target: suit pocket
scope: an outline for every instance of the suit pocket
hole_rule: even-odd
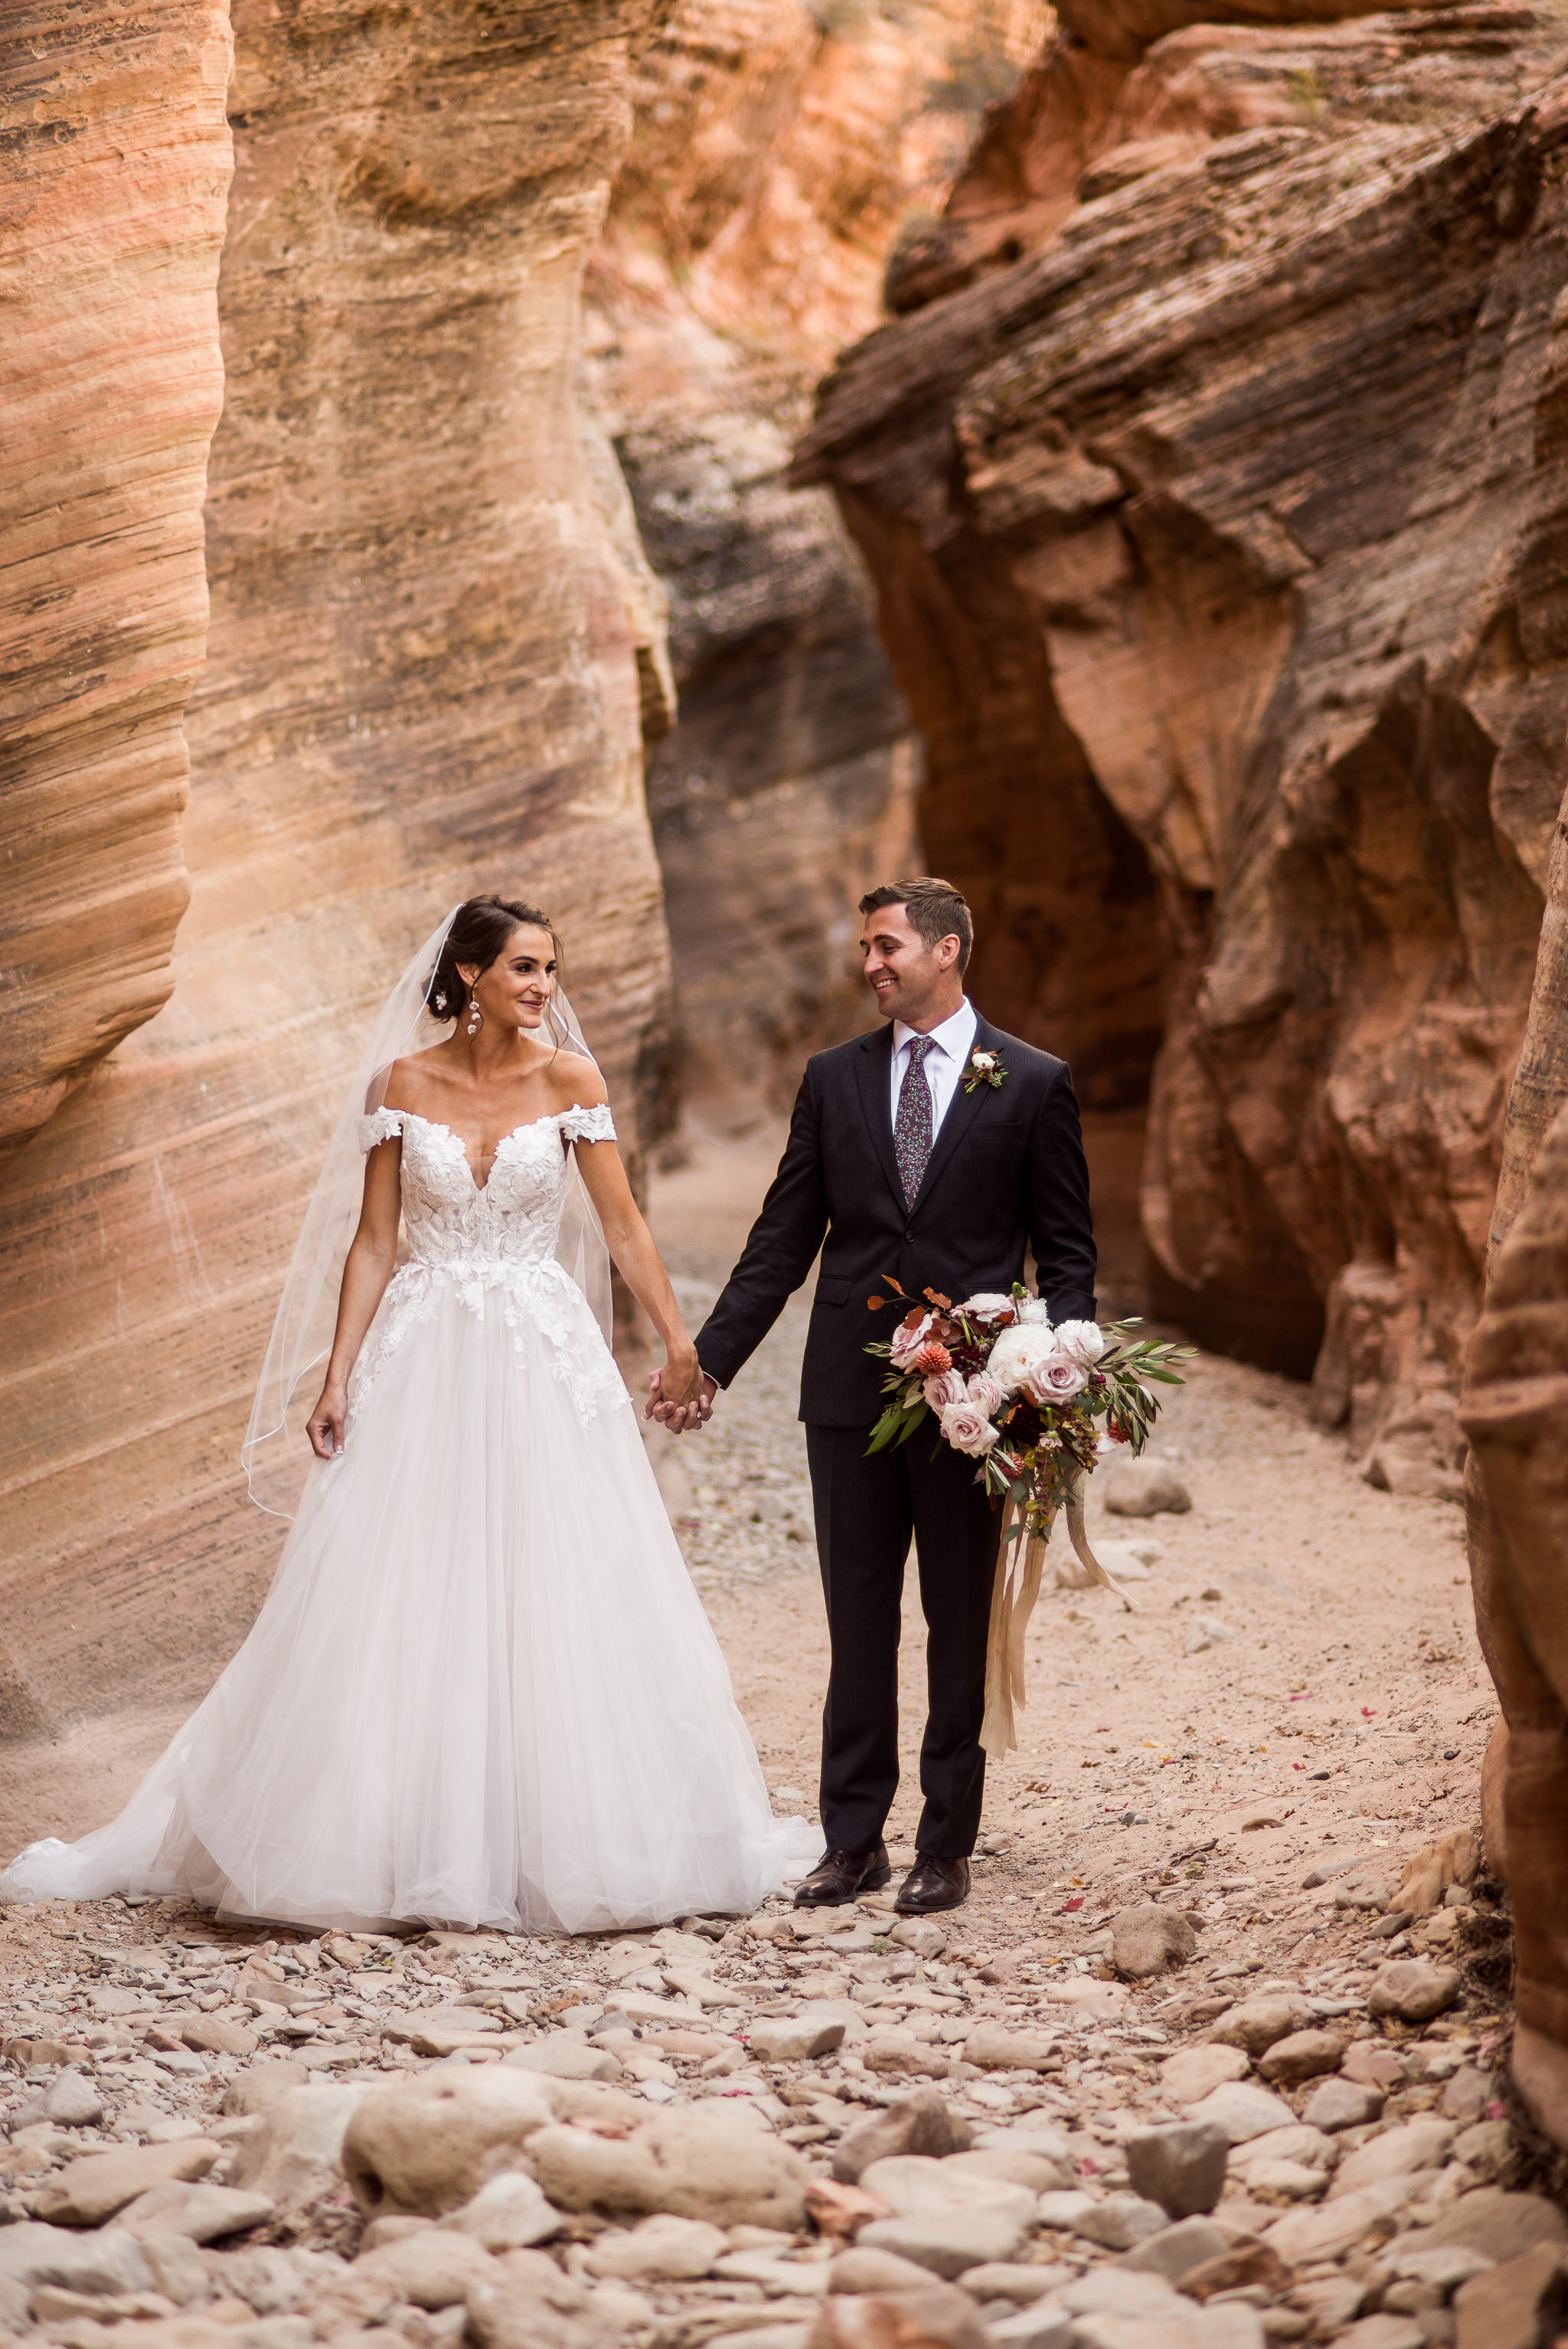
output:
[[[849,1301],[852,1282],[846,1277],[824,1275],[820,1277],[813,1303],[841,1307]]]

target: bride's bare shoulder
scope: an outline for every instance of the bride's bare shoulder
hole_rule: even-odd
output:
[[[606,1103],[608,1096],[603,1079],[596,1064],[586,1056],[563,1048],[551,1061],[548,1073],[554,1105],[558,1110],[573,1106],[591,1106]]]
[[[380,1104],[391,1109],[405,1109],[419,1113],[428,1103],[432,1088],[449,1054],[444,1042],[396,1060],[372,1091],[379,1089]]]

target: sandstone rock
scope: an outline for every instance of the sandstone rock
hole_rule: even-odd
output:
[[[844,2023],[830,2018],[769,2017],[752,2023],[747,2038],[752,2057],[764,2062],[794,2062],[807,2060],[829,2053],[842,2044],[845,2033]]]
[[[881,2197],[856,2185],[818,2178],[806,2189],[807,2218],[823,2238],[842,2244],[851,2242],[861,2227],[872,2220],[892,2215],[891,2208]]]
[[[468,2233],[431,2226],[361,2256],[348,2271],[351,2282],[370,2278],[389,2287],[395,2299],[429,2311],[464,2304],[470,2291],[496,2274],[496,2263],[483,2245]]]
[[[1387,2221],[1406,2198],[1404,2187],[1386,2184],[1369,2187],[1357,2193],[1334,2197],[1314,2207],[1293,2210],[1264,2231],[1262,2241],[1282,2260],[1295,2266],[1340,2258],[1372,2230],[1387,2231]]]
[[[70,2290],[110,2294],[147,2291],[152,2287],[151,2272],[136,2240],[116,2227],[86,2235],[39,2221],[19,2221],[0,2229],[0,2278],[28,2286],[53,2284]]]
[[[586,2256],[588,2272],[634,2283],[698,2278],[707,2275],[731,2247],[724,2230],[702,2220],[656,2214],[627,2232],[614,2231],[599,2237]]]
[[[1233,2147],[1270,2130],[1289,2125],[1295,2119],[1290,2106],[1275,2095],[1249,2082],[1234,2081],[1223,2083],[1188,2107],[1190,2122],[1211,2122],[1225,2130]]]
[[[934,2209],[980,2207],[1006,2211],[1026,2228],[1035,2216],[1037,2189],[983,2168],[978,2171],[968,2166],[976,2157],[969,2155],[941,2160],[917,2156],[889,2157],[872,2164],[862,2174],[861,2187],[881,2198],[895,2216],[905,2217]]]
[[[1455,2135],[1454,2124],[1434,2116],[1425,2116],[1387,2130],[1346,2155],[1338,2167],[1331,2191],[1334,2195],[1350,2192],[1408,2173],[1439,2168],[1447,2158]]]
[[[947,2077],[951,2071],[951,2062],[939,2047],[920,2040],[909,2030],[883,2026],[873,2028],[858,2051],[868,2069],[888,2077]]]
[[[1454,2157],[1480,2178],[1491,2179],[1501,2174],[1510,2151],[1510,2130],[1507,2121],[1500,2119],[1473,2124],[1463,2129],[1454,2142]]]
[[[990,2340],[1000,2349],[1070,2349],[1084,2337],[1075,2320],[1064,2312],[1041,2302],[994,2323],[990,2328]]]
[[[1378,1969],[1367,1995],[1367,2012],[1376,2018],[1391,2016],[1406,2022],[1426,2022],[1455,2003],[1462,1983],[1457,1971],[1423,1959],[1395,1960]]]
[[[858,2242],[864,2248],[883,2250],[949,2279],[985,2262],[1010,2261],[1026,2240],[1029,2220],[1014,2208],[991,2202],[930,2204],[909,2214],[874,2221],[862,2230]]]
[[[1260,2056],[1274,2043],[1308,2026],[1312,2012],[1305,1997],[1298,1993],[1271,1992],[1240,2001],[1212,2026],[1209,2036],[1212,2043],[1243,2049],[1251,2055]]]
[[[35,2213],[41,2221],[74,2226],[96,2226],[151,2187],[169,2179],[194,2180],[205,2175],[224,2149],[213,2141],[197,2138],[171,2145],[129,2147],[73,2160],[35,2196]]]
[[[1056,2034],[1041,2031],[1013,2028],[982,2021],[971,2030],[963,2045],[964,2060],[985,2069],[1037,2070],[1060,2058],[1060,2044]]]
[[[203,2014],[181,2023],[181,2036],[187,2046],[198,2052],[243,2056],[254,2055],[261,2044],[257,2034],[244,2026],[222,2016]]]
[[[1554,2329],[1568,2308],[1568,2274],[1562,2253],[1555,2246],[1542,2244],[1460,2285],[1454,2299],[1458,2349],[1535,2349],[1550,2327]]]
[[[1405,2085],[1408,2076],[1405,2059],[1396,2049],[1384,2043],[1352,2041],[1346,2050],[1341,2064],[1342,2077],[1354,2083],[1389,2091]]]
[[[1190,2216],[1150,2234],[1122,2256],[1120,2266],[1130,2271],[1159,2275],[1175,2286],[1195,2270],[1226,2255],[1230,2239],[1205,2217]]]
[[[947,1945],[948,1936],[945,1930],[931,1920],[907,1918],[899,1920],[891,1930],[888,1938],[899,1946],[909,1950],[921,1958],[929,1960],[940,1956]]]
[[[924,2288],[931,2271],[892,2251],[857,2244],[835,2256],[829,2270],[829,2292],[860,2295]]]
[[[153,2289],[180,2309],[208,2299],[211,2290],[206,2264],[196,2243],[184,2235],[152,2230],[139,2237],[139,2247],[152,2279]]]
[[[1492,2085],[1488,2076],[1472,2064],[1463,2064],[1445,2084],[1439,2106],[1446,2116],[1463,2125],[1480,2120],[1492,2096]]]
[[[1337,2070],[1344,2046],[1343,2036],[1328,2029],[1314,2028],[1292,2032],[1274,2042],[1258,2061],[1259,2075],[1272,2084],[1295,2086]]]
[[[1130,2187],[1137,2196],[1160,2205],[1170,2220],[1181,2220],[1212,2210],[1223,2189],[1231,2143],[1227,2130],[1215,2125],[1188,2122],[1139,2130],[1128,2137],[1124,2147]]]
[[[346,2105],[337,2121],[343,2173],[366,2213],[418,2212],[434,2217],[469,2203],[490,2177],[515,2168],[518,2150],[540,2128],[555,2119],[556,2105],[544,2078],[502,2066],[476,2069],[447,2068]],[[320,2090],[311,2089],[276,2107],[263,2127],[310,2123]],[[257,2139],[248,2139],[242,2158],[248,2159]]]
[[[535,2250],[520,2250],[507,2253],[496,2262],[500,2276],[471,2284],[467,2296],[468,2323],[465,2332],[482,2349],[605,2349],[605,2328],[593,2317],[591,2295],[578,2280],[564,2273],[548,2255]]]
[[[62,2127],[97,2126],[104,2117],[103,2101],[93,2083],[73,2065],[67,2065],[57,2075],[34,2109],[28,2109],[28,2119],[47,2121]]]
[[[989,2349],[990,2338],[974,2302],[962,2291],[928,2282],[920,2291],[882,2291],[862,2297],[833,2295],[827,2300],[802,2343],[802,2349],[882,2349],[884,2344],[897,2344],[897,2349]]]
[[[1249,2178],[1260,2161],[1284,2160],[1326,2173],[1335,2169],[1344,2152],[1335,2138],[1305,2122],[1284,2127],[1254,2138],[1237,2149],[1233,2166],[1244,2178]]]
[[[468,2203],[449,2212],[437,2223],[443,2229],[461,2230],[495,2254],[543,2242],[561,2230],[562,2220],[531,2176],[512,2169],[490,2178]]]
[[[1079,2231],[1080,2222],[1096,2205],[1097,2198],[1079,2189],[1047,2191],[1040,2196],[1037,2214],[1039,2224],[1049,2230],[1075,2233]]]
[[[945,2174],[1010,2181],[1034,2193],[1075,2187],[1078,2176],[1067,2145],[1043,2137],[1031,2140],[1019,2132],[1011,2145],[987,2145],[948,2157],[940,2166]]]
[[[1480,2252],[1500,2265],[1542,2244],[1568,2247],[1568,2218],[1544,2196],[1487,2187],[1461,2196],[1409,2247],[1427,2249],[1461,2247]]]
[[[1406,1862],[1401,1874],[1396,1905],[1419,1919],[1437,1909],[1449,1886],[1467,1886],[1473,1881],[1480,1862],[1480,1842],[1471,1828],[1460,1828],[1444,1834]]]
[[[623,2065],[612,2050],[600,2046],[593,2046],[573,2033],[561,2031],[511,2050],[504,2060],[508,2067],[568,2080],[611,2082],[622,2077]]]
[[[284,2058],[256,2064],[234,2079],[225,2091],[222,2109],[226,2116],[261,2115],[270,2110],[292,2088],[307,2085],[311,2075],[304,2065]]]
[[[1245,2054],[1238,2048],[1215,2045],[1199,2045],[1181,2049],[1161,2066],[1161,2091],[1169,2100],[1184,2106],[1196,2103],[1223,2083],[1245,2080],[1251,2068]]]
[[[527,2140],[531,2163],[546,2195],[559,2208],[571,2210],[596,2209],[613,2216],[666,2211],[722,2225],[749,2224],[793,2229],[803,2223],[809,2169],[795,2150],[727,2116],[691,2107],[673,2106],[629,2123],[626,2135],[613,2138],[593,2135],[585,2128],[554,2125],[535,2130]]]
[[[1101,1472],[1104,1506],[1115,1515],[1142,1518],[1162,1512],[1185,1513],[1192,1508],[1191,1495],[1175,1471],[1161,1460],[1146,1458],[1119,1460]]]
[[[1376,2119],[1381,2115],[1385,2099],[1381,2089],[1356,2083],[1342,2076],[1325,2080],[1315,2091],[1303,2110],[1303,2119],[1316,2129],[1330,2132],[1360,2126]]]
[[[995,2262],[969,2271],[959,2280],[961,2288],[981,2303],[998,2299],[1010,2300],[1021,2305],[1032,2304],[1068,2279],[1071,2271],[1053,2264],[1046,2267],[1021,2262]]]
[[[241,2140],[232,2172],[234,2186],[266,2196],[281,2207],[298,2207],[332,2190],[347,2164],[346,2136],[358,2109],[370,2099],[363,2087],[312,2085],[286,2093],[263,2114],[259,2127]],[[374,2098],[379,2104],[400,2092],[389,2090]]]
[[[1081,2216],[1073,2230],[1081,2236],[1115,2251],[1127,2251],[1167,2229],[1168,2214],[1160,2205],[1133,2193],[1108,2195]]]
[[[1151,1978],[1171,1966],[1185,1963],[1197,1951],[1197,1936],[1190,1920],[1180,1909],[1165,1903],[1149,1902],[1122,1909],[1111,1920],[1112,1961],[1120,1974],[1135,1981]]]
[[[872,2163],[898,2154],[922,2154],[939,2158],[971,2147],[974,2135],[966,2119],[953,2111],[935,2089],[919,2089],[848,2129],[834,2149],[830,2168],[834,2179],[856,2184]]]
[[[152,2189],[122,2209],[119,2223],[133,2235],[177,2236],[198,2245],[216,2241],[263,2224],[274,2215],[275,2202],[264,2193],[203,2183],[189,2185],[170,2181]]]

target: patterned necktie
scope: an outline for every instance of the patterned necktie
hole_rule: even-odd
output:
[[[933,1134],[933,1105],[923,1063],[931,1043],[928,1038],[916,1035],[908,1041],[908,1063],[900,1092],[894,1131],[895,1157],[908,1210],[913,1208],[931,1155]]]

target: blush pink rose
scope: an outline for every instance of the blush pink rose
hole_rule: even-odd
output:
[[[1004,1391],[999,1381],[986,1370],[981,1370],[969,1377],[966,1391],[967,1400],[988,1417],[994,1417],[1005,1400]]]
[[[1070,1401],[1087,1386],[1088,1372],[1083,1364],[1066,1354],[1052,1353],[1032,1365],[1023,1381],[1024,1390],[1037,1405],[1060,1404]]]
[[[906,1319],[894,1331],[891,1346],[891,1360],[894,1367],[903,1371],[911,1368],[932,1327],[933,1317],[928,1311],[913,1323]]]
[[[986,1415],[970,1402],[951,1404],[939,1414],[942,1436],[953,1447],[971,1456],[980,1456],[986,1453],[997,1441],[997,1430]]]
[[[961,1314],[971,1320],[996,1324],[1004,1324],[1015,1319],[1014,1301],[1010,1296],[1001,1293],[979,1292],[965,1300],[959,1309]]]
[[[964,1380],[958,1371],[950,1368],[944,1371],[927,1376],[923,1382],[923,1394],[927,1406],[939,1414],[950,1405],[969,1400]]]

